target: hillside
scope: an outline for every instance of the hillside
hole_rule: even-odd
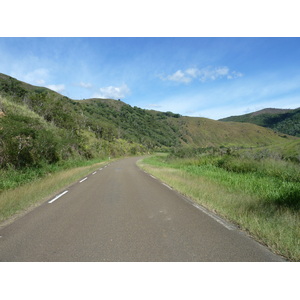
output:
[[[300,108],[294,109],[282,109],[268,108],[259,111],[243,115],[238,116],[234,116],[218,120],[225,122],[233,122],[252,123],[261,126],[273,129],[274,130],[283,133],[295,136],[300,137]]]
[[[99,99],[73,100],[46,88],[33,86],[0,73],[0,161],[1,167],[9,167],[22,168],[30,166],[39,166],[45,163],[50,164],[78,157],[88,159],[96,157],[117,156],[131,154],[140,154],[163,148],[176,147],[183,145],[190,145],[199,147],[216,146],[242,146],[246,147],[265,146],[273,144],[280,144],[295,138],[276,133],[269,129],[263,128],[253,124],[226,123],[203,118],[184,117],[170,112],[161,112],[146,110],[136,107],[132,107],[124,102],[110,99]]]
[[[204,147],[217,146],[240,146],[247,147],[264,146],[285,142],[284,135],[280,135],[269,129],[252,124],[229,122],[226,123],[204,118],[199,118],[183,117],[178,120],[179,124],[179,129],[181,140],[185,143],[191,145]],[[293,138],[285,136],[288,140]],[[174,122],[172,119],[170,122]]]

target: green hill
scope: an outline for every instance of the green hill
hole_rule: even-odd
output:
[[[110,99],[99,99],[73,100],[46,88],[33,86],[0,73],[0,164],[2,168],[12,167],[17,168],[22,168],[30,166],[39,166],[45,163],[50,164],[74,158],[88,158],[134,154],[140,154],[159,149],[187,145],[198,147],[242,146],[247,147],[266,146],[276,144],[280,144],[297,139],[286,135],[278,134],[271,130],[253,124],[231,123],[221,122],[203,118],[195,118],[185,117],[169,112],[152,111],[130,106],[124,102]]]
[[[269,109],[264,109],[256,112],[243,115],[239,116],[234,116],[218,120],[225,122],[234,122],[251,123],[259,125],[265,127],[270,128],[276,131],[287,134],[300,137],[300,108],[294,109],[283,109],[267,108]]]
[[[289,140],[294,138],[278,134],[272,130],[252,124],[229,122],[226,123],[204,118],[181,117],[179,121],[179,129],[181,140],[185,143],[191,145],[205,147],[216,147],[223,146],[227,147],[234,146],[252,147],[263,146],[285,142],[285,138]],[[174,122],[172,119],[170,122]]]

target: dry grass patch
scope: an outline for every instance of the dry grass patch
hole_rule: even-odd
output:
[[[35,180],[34,182],[25,184],[12,190],[3,191],[0,195],[0,223],[18,214],[22,214],[26,211],[31,209],[57,193],[62,189],[95,170],[106,163],[102,162],[89,166],[79,167],[50,174],[48,176]]]

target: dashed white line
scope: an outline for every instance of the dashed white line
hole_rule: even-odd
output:
[[[91,174],[94,175],[97,173],[97,172],[96,171]]]
[[[154,179],[156,179],[153,175],[149,175]]]
[[[79,181],[81,183],[89,178],[86,177],[85,178]]]
[[[100,168],[99,171],[103,170],[103,168]]]
[[[54,198],[48,202],[50,204],[57,200],[57,199],[61,197],[65,194],[68,193],[68,190],[67,190],[62,193],[58,195]]]

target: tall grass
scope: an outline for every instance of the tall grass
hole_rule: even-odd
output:
[[[258,240],[268,246],[275,252],[293,261],[300,261],[300,194],[299,165],[287,162],[268,159],[256,161],[239,157],[214,155],[203,155],[199,157],[177,158],[165,155],[151,157],[143,160],[140,165],[146,170],[197,202],[218,213],[248,232]]]
[[[32,167],[24,168],[19,170],[12,167],[4,169],[0,169],[0,193],[6,190],[12,189],[20,186],[24,184],[29,183],[54,173],[61,171],[79,167],[89,166],[100,162],[106,159],[94,159],[90,160],[78,159],[73,159],[71,160],[65,161],[54,164],[46,164],[46,163],[39,167]]]
[[[294,180],[289,181],[285,178],[291,177],[294,179],[293,173],[280,176],[276,172],[275,174],[270,170],[271,175],[268,175],[267,172],[254,171],[248,172],[235,172],[231,170],[230,171],[213,165],[207,165],[193,166],[190,165],[186,166],[182,166],[182,169],[189,173],[209,178],[215,182],[220,184],[227,188],[230,191],[237,191],[245,193],[245,194],[259,196],[260,200],[279,207],[284,206],[294,210],[299,210],[300,206],[300,183]]]
[[[17,214],[22,212],[42,201],[47,197],[72,183],[95,170],[101,165],[105,164],[105,161],[98,160],[83,161],[70,161],[63,165],[49,166],[42,169],[29,169],[20,174],[20,171],[6,170],[10,177],[5,179],[1,177],[1,183],[3,187],[4,185],[2,182],[6,182],[6,189],[1,191],[0,196],[0,222],[6,221]],[[1,176],[3,175],[5,171],[2,171]],[[27,175],[31,178],[26,178]]]

